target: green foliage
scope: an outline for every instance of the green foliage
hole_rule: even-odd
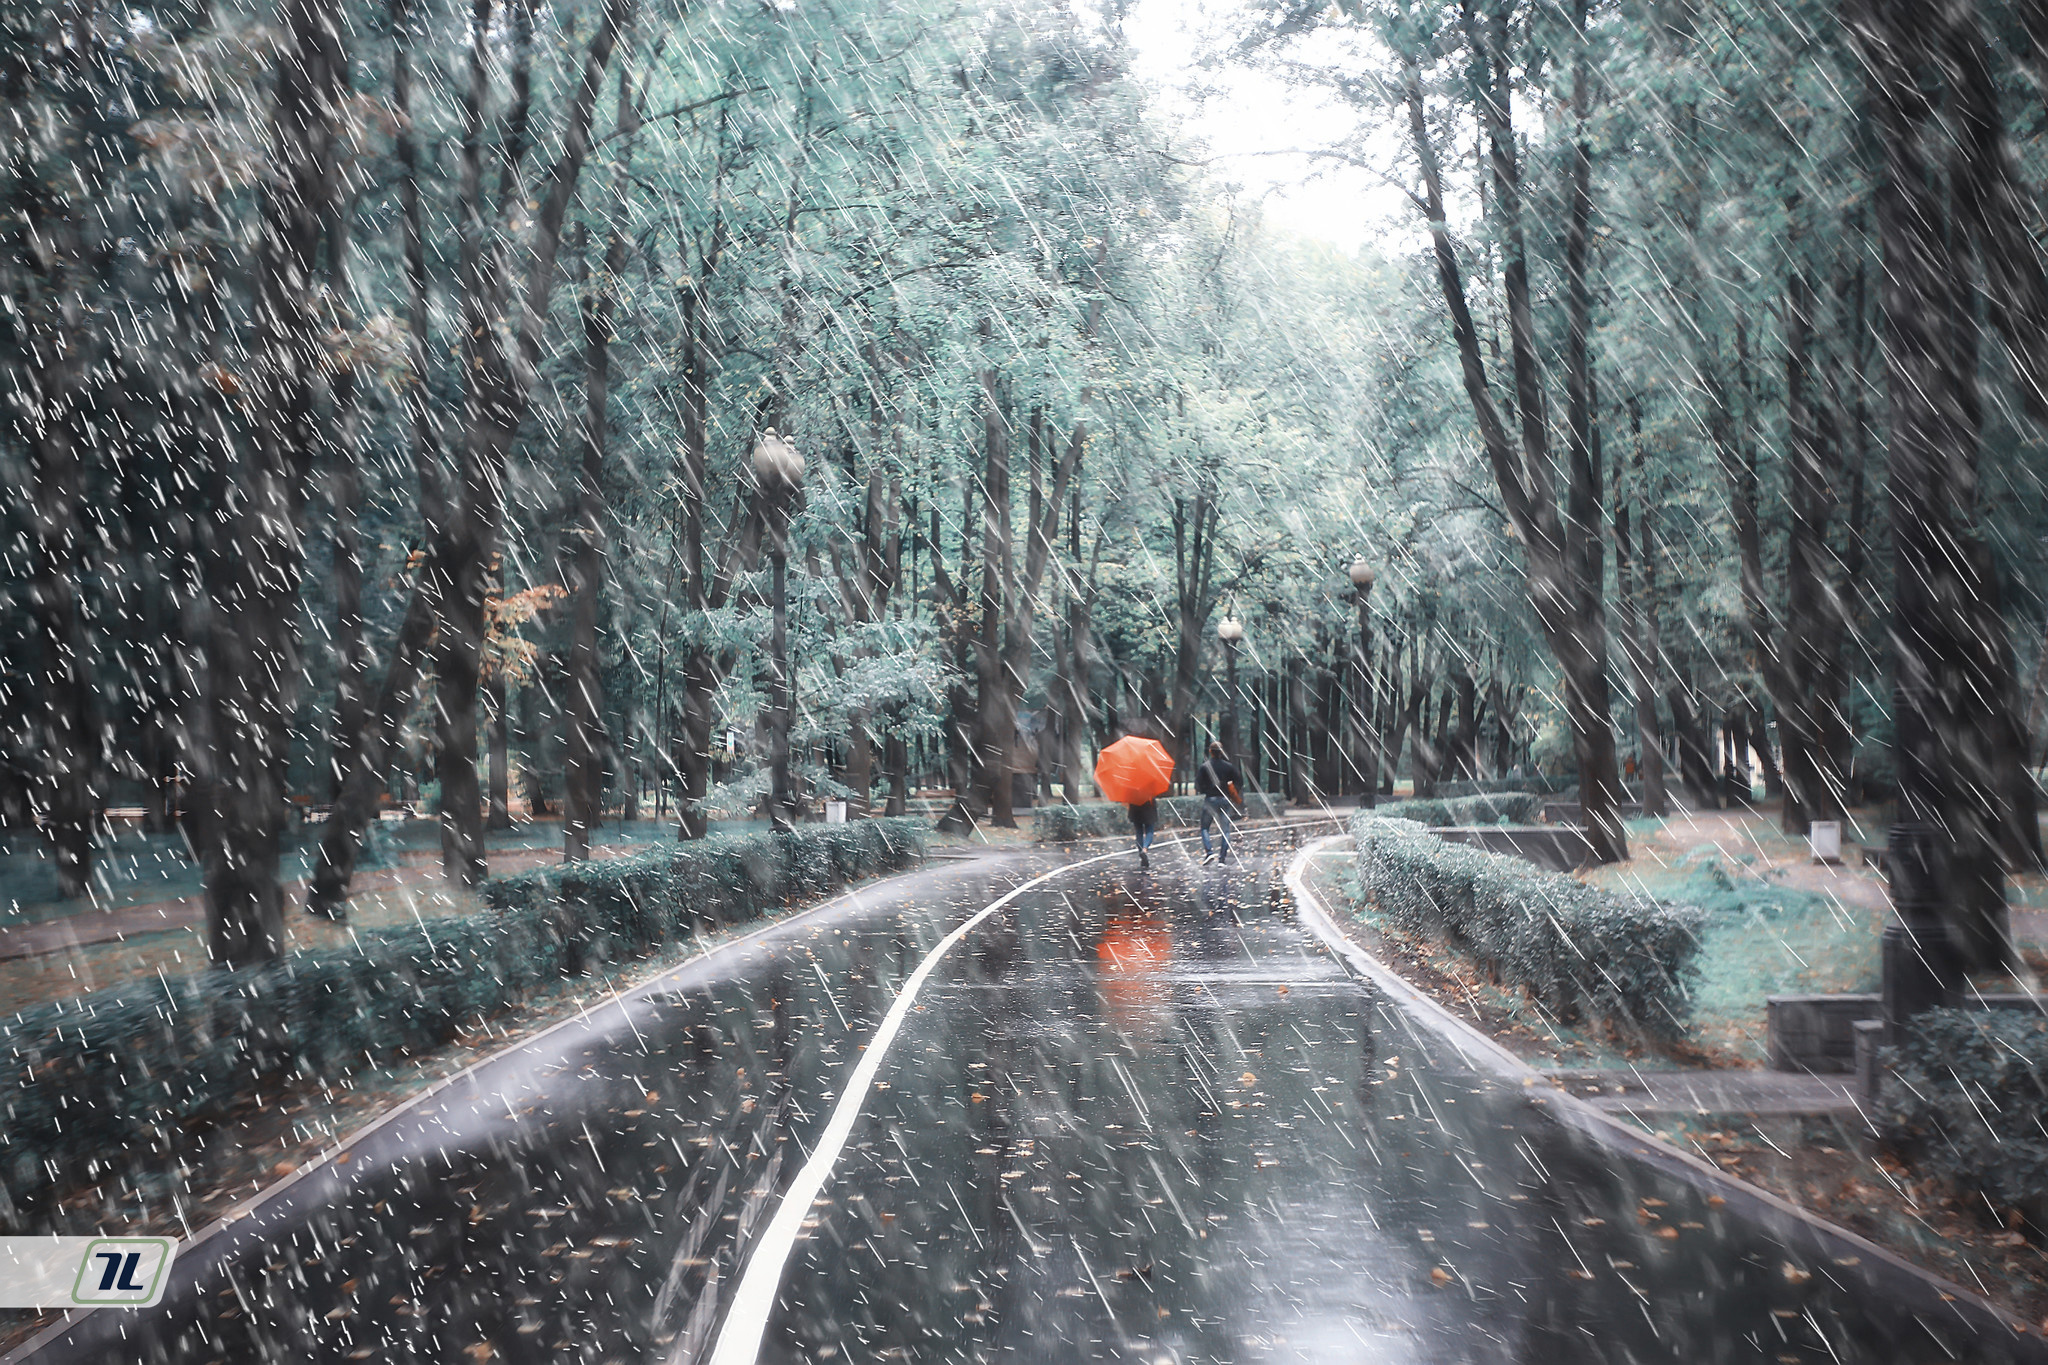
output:
[[[1436,783],[1434,791],[1437,798],[1458,798],[1480,795],[1512,793],[1533,793],[1545,795],[1577,793],[1578,777],[1546,777],[1539,774],[1530,776],[1483,779],[1463,779]]]
[[[1382,818],[1410,820],[1434,827],[1533,822],[1540,813],[1544,802],[1543,795],[1527,792],[1503,792],[1495,794],[1481,794],[1442,799],[1421,798],[1380,804],[1373,813]]]
[[[558,979],[644,953],[700,929],[745,922],[871,873],[902,868],[923,854],[923,830],[912,820],[878,820],[709,838],[609,860],[519,874],[486,884],[487,909],[473,916],[360,933],[351,947],[298,954],[271,968],[195,974],[27,1009],[0,1023],[0,1038],[18,1071],[0,1133],[0,1226],[12,1231],[37,1226],[57,1192],[127,1159],[165,1151],[172,1129],[217,1118],[258,1088],[293,1077],[329,1080],[432,1048]]]
[[[2036,1011],[1941,1009],[1919,1015],[1901,1047],[1885,1050],[1890,1072],[1882,1110],[1889,1141],[1906,1151],[1921,1170],[1943,1177],[2002,1206],[2020,1209],[2038,1225],[2048,1227],[2048,1104],[2048,1019]]]
[[[1361,812],[1352,824],[1361,897],[1402,932],[1446,942],[1510,985],[1522,987],[1560,1019],[1602,1019],[1626,1034],[1666,1039],[1678,1037],[1689,1009],[1689,992],[1704,914],[1697,909],[1604,891],[1513,858],[1439,840],[1418,823]]]
[[[1128,808],[1118,803],[1096,802],[1095,803],[1042,805],[1032,809],[1032,836],[1039,842],[1070,842],[1087,838],[1108,837],[1129,830]]]

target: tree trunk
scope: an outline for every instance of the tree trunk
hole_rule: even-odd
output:
[[[1344,788],[1340,739],[1343,708],[1343,676],[1336,662],[1344,657],[1341,645],[1320,629],[1309,721],[1310,727],[1309,748],[1314,764],[1315,783],[1320,797],[1327,802]],[[1191,751],[1187,771],[1193,771],[1200,763]]]
[[[401,747],[400,730],[413,704],[438,616],[438,568],[430,562],[419,571],[374,704],[367,707],[340,770],[333,806],[324,830],[307,904],[309,914],[340,919],[345,913],[348,887],[363,838]],[[392,100],[397,119],[395,151],[400,168],[399,189],[403,251],[409,298],[408,351],[415,381],[404,388],[403,401],[411,457],[430,543],[448,514],[437,426],[427,393],[429,304],[419,180],[419,148],[412,117],[411,16],[408,0],[392,0],[390,19],[394,37]]]
[[[909,758],[908,747],[900,734],[893,732],[887,735],[884,744],[884,761],[889,781],[889,792],[884,812],[887,817],[900,817],[906,814],[909,791]]]
[[[1476,747],[1478,730],[1476,681],[1467,667],[1460,663],[1453,667],[1450,676],[1455,699],[1456,729],[1447,753],[1450,769],[1457,779],[1477,780]]]
[[[363,569],[358,520],[362,494],[359,442],[358,373],[353,363],[338,362],[328,382],[329,406],[325,452],[328,464],[328,498],[334,522],[331,571],[336,603],[332,648],[336,671],[336,699],[330,739],[331,793],[337,796],[367,720],[369,668],[362,613]],[[330,289],[336,298],[346,300],[351,294],[348,270],[352,200],[337,196],[330,208],[325,242]]]
[[[1166,719],[1171,743],[1180,772],[1192,773],[1201,760],[1189,747],[1190,723],[1200,678],[1201,654],[1208,620],[1214,606],[1215,543],[1220,509],[1211,489],[1199,481],[1192,500],[1175,495],[1172,516],[1175,557],[1175,666]],[[1320,706],[1316,708],[1319,726],[1327,730]],[[1323,790],[1335,790],[1334,781]]]
[[[1813,290],[1804,275],[1795,269],[1786,289],[1786,406],[1791,479],[1787,575],[1787,689],[1776,707],[1784,764],[1785,795],[1781,825],[1787,834],[1805,835],[1812,820],[1840,820],[1845,786],[1843,774],[1834,766],[1839,751],[1828,742],[1838,723],[1839,696],[1832,693],[1844,625],[1837,596],[1828,580],[1826,539],[1836,473],[1817,428],[1810,399]]]
[[[53,855],[60,899],[89,895],[100,761],[99,689],[77,579],[89,556],[82,516],[83,474],[77,425],[85,339],[75,291],[81,280],[71,277],[72,251],[53,251],[39,328],[32,325],[33,343],[45,359],[28,374],[28,402],[15,421],[29,453],[34,554],[27,599],[41,642],[40,693],[35,743],[42,760],[33,782],[34,800]],[[70,243],[74,235],[68,224],[53,231],[47,222],[31,228],[45,239]]]
[[[594,289],[589,288],[587,265],[578,271],[585,285],[581,308],[584,346],[585,411],[568,582],[573,611],[567,702],[568,717],[563,829],[565,862],[588,858],[591,829],[598,825],[605,736],[603,684],[598,667],[597,622],[604,556],[603,483],[607,447],[611,333],[616,302],[616,282],[626,265],[627,249],[623,235],[615,229],[610,234],[604,262],[604,280]]]
[[[230,476],[233,495],[215,535],[213,613],[207,661],[211,765],[201,784],[212,834],[204,849],[209,951],[215,964],[232,967],[273,960],[284,953],[283,906],[278,870],[286,803],[286,776],[300,667],[296,623],[303,554],[302,523],[315,433],[313,377],[324,368],[312,284],[318,278],[319,246],[342,182],[336,131],[347,84],[348,59],[341,46],[342,17],[329,0],[291,0],[284,8],[286,48],[280,59],[267,147],[270,171],[262,187],[256,287],[257,333],[251,355],[256,427]]]
[[[1642,815],[1660,818],[1669,812],[1665,787],[1662,731],[1657,709],[1656,672],[1658,661],[1654,640],[1645,637],[1655,629],[1647,626],[1655,610],[1648,600],[1653,591],[1649,525],[1643,485],[1644,450],[1641,435],[1639,402],[1632,398],[1629,405],[1634,479],[1626,497],[1618,486],[1615,491],[1614,534],[1616,549],[1617,597],[1638,731],[1638,772],[1642,788]],[[1639,611],[1632,576],[1633,540],[1629,508],[1637,500],[1646,508],[1642,529],[1645,582],[1643,610]]]
[[[1946,194],[1934,154],[1948,144],[1947,114],[1929,98],[1930,79],[1953,75],[1955,55],[1982,45],[1974,12],[1913,5],[1906,0],[1849,0],[1845,12],[1866,76],[1886,164],[1876,200],[1890,413],[1889,472],[1896,605],[1893,630],[1899,814],[1886,864],[1901,925],[1914,941],[1910,982],[1888,982],[1887,1016],[1896,1025],[1915,1009],[1953,997],[1969,971],[2019,967],[2010,936],[1996,832],[2007,794],[1997,790],[1992,747],[2006,737],[1997,724],[2011,697],[1996,675],[2006,638],[1986,555],[1974,527],[1978,443],[1981,437],[1975,262],[1967,239],[1951,232],[1950,205],[1970,211],[1960,194]]]
[[[488,828],[501,831],[513,828],[509,810],[509,744],[510,722],[507,683],[501,671],[495,671],[486,684],[489,707],[489,805]]]
[[[1620,793],[1607,683],[1606,624],[1597,568],[1600,494],[1591,449],[1591,362],[1583,346],[1590,306],[1584,245],[1568,248],[1569,327],[1574,337],[1569,377],[1568,424],[1571,429],[1569,517],[1561,519],[1552,484],[1552,456],[1521,218],[1522,190],[1508,85],[1506,8],[1497,6],[1482,22],[1470,7],[1464,12],[1465,36],[1476,63],[1480,113],[1486,133],[1495,234],[1503,248],[1502,275],[1510,335],[1515,415],[1521,426],[1520,451],[1515,449],[1493,397],[1448,223],[1440,170],[1430,135],[1417,57],[1405,53],[1403,67],[1412,142],[1421,164],[1426,192],[1420,202],[1431,236],[1439,283],[1452,323],[1465,387],[1503,503],[1524,551],[1528,597],[1563,678],[1567,716],[1581,780],[1580,795],[1593,855],[1602,862],[1627,858],[1626,836],[1615,809]],[[1569,235],[1584,236],[1590,215],[1590,155],[1580,140],[1573,153]],[[1575,84],[1575,106],[1587,98],[1584,72]],[[1583,4],[1575,17],[1583,28]]]
[[[1299,654],[1291,654],[1287,661],[1285,684],[1287,758],[1291,799],[1299,808],[1318,804],[1319,794],[1315,788],[1312,758],[1308,750],[1309,718],[1309,686]]]
[[[437,620],[428,591],[416,584],[403,619],[376,700],[337,795],[321,843],[308,900],[308,913],[341,919],[361,842],[397,757],[404,752],[402,729],[411,710]]]
[[[1017,827],[1012,805],[1011,761],[1015,742],[1016,710],[1015,691],[1004,666],[1003,633],[1015,589],[1011,531],[1008,426],[1001,409],[998,374],[992,365],[981,370],[984,461],[980,633],[976,651],[977,706],[976,778],[991,824],[1003,828]],[[986,346],[993,327],[989,319],[982,319],[981,335]]]
[[[941,831],[962,832],[978,824],[976,756],[981,723],[971,682],[977,665],[973,623],[966,610],[966,575],[973,562],[974,525],[977,517],[972,486],[962,486],[960,573],[958,581],[946,571],[941,547],[941,520],[935,507],[931,512],[929,542],[941,619],[952,645],[954,666],[948,688],[947,775],[955,798],[936,826]]]
[[[467,389],[453,509],[435,548],[441,618],[437,656],[437,774],[441,782],[442,865],[451,879],[473,887],[485,877],[482,795],[477,772],[477,713],[490,569],[498,548],[506,461],[535,386],[566,216],[591,145],[591,121],[609,62],[632,11],[632,0],[607,0],[566,113],[558,157],[542,179],[526,247],[515,255],[526,266],[515,279],[512,254],[491,249],[482,206],[483,109],[488,83],[492,0],[473,0],[468,88],[464,97],[458,204],[458,268],[462,307],[462,355]],[[509,347],[499,336],[508,308],[517,319]]]
[[[1723,804],[1721,791],[1702,728],[1703,720],[1694,707],[1694,692],[1689,682],[1681,673],[1674,676],[1667,694],[1678,744],[1681,779],[1696,807],[1705,810],[1719,809]]]
[[[357,411],[354,396],[356,382],[353,368],[344,368],[334,378],[336,438],[328,443],[330,466],[327,492],[334,521],[332,577],[335,597],[335,625],[332,647],[336,665],[336,695],[330,742],[331,799],[338,796],[368,717],[369,658],[365,643],[362,610],[363,575],[358,518],[361,491],[356,446]],[[331,269],[340,274],[340,252],[335,252]]]
[[[1093,712],[1089,699],[1092,668],[1092,584],[1077,585],[1068,602],[1069,689],[1067,699],[1067,718],[1062,765],[1065,772],[1064,796],[1067,801],[1078,803],[1083,797],[1092,772],[1087,755]]]
[[[1715,442],[1728,486],[1732,527],[1735,534],[1744,617],[1754,666],[1765,695],[1783,712],[1791,688],[1780,649],[1781,630],[1765,595],[1759,498],[1758,453],[1753,434],[1754,411],[1746,323],[1738,318],[1735,325],[1737,391],[1743,396],[1739,407],[1723,394],[1716,406],[1720,434]],[[1762,751],[1766,773],[1766,795],[1773,799],[1781,793],[1778,770],[1766,745]],[[1745,687],[1743,710],[1755,707],[1754,687]],[[1746,740],[1751,728],[1745,721],[1741,728]],[[1747,800],[1747,768],[1743,772]]]
[[[1566,382],[1569,480],[1563,529],[1563,587],[1571,604],[1568,618],[1562,622],[1566,648],[1559,654],[1579,771],[1581,807],[1595,856],[1603,862],[1627,857],[1625,834],[1616,808],[1623,795],[1617,764],[1607,680],[1607,633],[1603,598],[1604,546],[1601,534],[1602,469],[1595,371],[1591,348],[1592,290],[1589,274],[1593,206],[1588,126],[1592,85],[1586,44],[1587,0],[1574,0],[1573,125],[1564,252],[1567,290]],[[1492,143],[1497,186],[1515,154],[1507,123],[1511,111],[1505,76],[1507,22],[1504,8],[1494,23],[1497,84],[1487,104],[1497,135],[1510,140]],[[1535,360],[1523,361],[1524,351],[1533,351],[1533,328],[1529,320],[1526,277],[1510,289],[1515,296],[1517,375],[1529,371],[1528,389],[1536,393]],[[1519,194],[1500,193],[1502,217],[1510,225],[1516,271],[1521,271]],[[1525,415],[1525,465],[1536,456],[1543,438],[1532,440]]]
[[[863,512],[856,539],[856,562],[849,572],[835,546],[832,557],[843,606],[850,620],[864,626],[883,619],[900,573],[901,536],[898,510],[901,504],[900,475],[885,485],[879,464],[869,472]],[[854,794],[855,808],[862,816],[870,812],[874,777],[874,743],[868,711],[857,708],[849,713],[844,781]],[[871,432],[878,443],[882,419],[879,401],[871,401]],[[860,646],[862,657],[872,657],[874,647],[865,643]]]
[[[678,840],[704,838],[709,824],[703,807],[711,781],[711,731],[717,675],[714,657],[703,639],[701,615],[710,604],[704,540],[708,461],[706,440],[710,375],[704,277],[715,266],[715,256],[700,252],[698,277],[689,281],[680,296],[682,347],[682,434],[680,470],[680,557],[684,603],[691,616],[686,628],[690,642],[684,646],[679,724],[672,742],[670,759],[678,775],[680,790],[677,804]]]
[[[703,805],[709,789],[711,772],[712,702],[717,680],[713,660],[708,650],[694,645],[685,652],[683,667],[683,691],[680,722],[671,756],[680,776],[681,790],[677,805],[679,840],[703,839],[708,831],[708,820]]]

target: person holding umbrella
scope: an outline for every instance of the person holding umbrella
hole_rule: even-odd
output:
[[[1128,806],[1141,869],[1149,869],[1149,848],[1156,833],[1157,817],[1156,798],[1170,790],[1174,763],[1166,748],[1155,740],[1129,734],[1102,750],[1095,767],[1095,781],[1106,797]]]
[[[1149,849],[1156,835],[1157,811],[1156,799],[1130,804],[1128,810],[1141,870],[1149,870]]]

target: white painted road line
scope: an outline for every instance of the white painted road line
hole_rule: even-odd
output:
[[[801,1224],[830,1178],[835,1164],[858,1118],[885,1056],[927,977],[949,950],[974,929],[1019,896],[1054,877],[1098,863],[1132,856],[1127,848],[1051,870],[1016,887],[963,922],[936,945],[910,975],[859,1060],[815,1148],[795,1178],[750,1256],[737,1286],[708,1365],[753,1365]]]

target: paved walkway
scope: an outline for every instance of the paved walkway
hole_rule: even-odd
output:
[[[1635,1114],[1668,1114],[1837,1115],[1858,1112],[1852,1077],[1741,1070],[1691,1071],[1602,1071],[1560,1073],[1556,1079],[1561,1086],[1608,1112]]]
[[[1148,876],[1117,852],[1023,883],[1060,856],[1041,850],[931,867],[853,893],[623,994],[422,1098],[179,1255],[160,1306],[78,1319],[40,1344],[36,1365],[146,1358],[164,1365],[293,1357],[532,1362],[609,1357],[687,1365],[991,1361],[1643,1360],[1753,1358],[1892,1360],[1920,1322],[1937,1324],[1956,1359],[2033,1365],[2044,1357],[1949,1291],[1806,1222],[1792,1228],[1686,1171],[1588,1142],[1520,1084],[1480,1071],[1345,966],[1277,894],[1289,850],[1272,836],[1247,839],[1233,864],[1197,866],[1184,838],[1161,843]]]

